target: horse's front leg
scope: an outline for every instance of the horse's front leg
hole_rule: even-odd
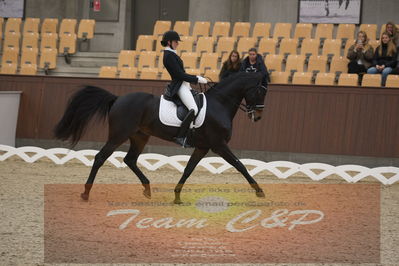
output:
[[[209,149],[203,149],[195,148],[195,149],[188,162],[186,167],[185,168],[182,176],[175,188],[174,193],[175,191],[175,198],[174,203],[177,204],[181,204],[182,202],[180,198],[180,194],[183,186],[186,181],[193,171],[202,158],[208,153]]]
[[[222,144],[222,145],[212,149],[212,151],[218,154],[230,164],[238,170],[246,179],[253,189],[255,189],[257,198],[258,197],[265,197],[265,195],[263,191],[259,186],[252,176],[249,174],[246,168],[232,152],[228,146],[226,144]]]

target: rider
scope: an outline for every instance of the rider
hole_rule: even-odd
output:
[[[177,55],[176,50],[180,40],[179,34],[175,31],[168,31],[164,33],[161,43],[165,48],[164,52],[163,63],[172,78],[172,82],[168,86],[168,93],[170,97],[174,97],[177,94],[184,105],[188,108],[189,112],[183,120],[175,141],[178,144],[182,145],[183,147],[187,147],[187,134],[191,123],[192,123],[198,112],[197,106],[191,91],[190,83],[201,83],[206,85],[207,81],[204,77],[192,75],[185,73],[184,67],[181,58]]]

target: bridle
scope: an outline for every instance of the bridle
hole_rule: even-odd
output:
[[[262,104],[252,104],[252,105],[234,102],[229,98],[223,96],[223,100],[228,101],[232,103],[237,107],[244,112],[249,116],[251,116],[251,120],[254,121],[260,120],[255,118],[255,112],[258,111],[262,111],[266,105]],[[206,78],[210,80],[213,85],[209,85],[209,83],[205,84],[198,84],[201,92],[205,92],[208,90],[214,89],[215,87],[218,83],[217,82],[213,82],[211,78],[207,77]],[[256,86],[259,90],[260,88],[266,91],[267,93],[267,88],[262,85],[258,85]],[[216,96],[220,98],[220,95]],[[250,89],[254,87],[249,88]]]

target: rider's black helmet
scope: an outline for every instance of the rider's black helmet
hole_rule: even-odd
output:
[[[181,41],[179,35],[176,31],[171,30],[166,32],[165,32],[161,41],[161,45],[165,47],[168,45],[168,41]]]

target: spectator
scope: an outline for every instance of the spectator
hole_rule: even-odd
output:
[[[353,73],[357,74],[367,72],[367,70],[372,64],[374,53],[373,47],[369,45],[367,35],[364,31],[360,31],[357,35],[357,39],[353,45],[349,48],[348,52],[347,57],[350,61],[348,65],[348,73]]]
[[[240,71],[249,72],[260,72],[263,74],[262,85],[266,87],[269,80],[269,78],[266,66],[261,55],[257,53],[257,52],[256,48],[250,48],[248,54],[248,55],[243,61],[241,65]]]
[[[239,53],[235,50],[233,50],[230,54],[228,58],[223,64],[222,68],[219,75],[219,79],[221,80],[226,78],[230,75],[239,71],[241,66],[241,61]]]
[[[388,22],[385,27],[385,29],[384,31],[389,33],[389,35],[394,44],[397,46],[399,45],[399,30],[393,22]]]
[[[371,74],[375,74],[382,73],[382,86],[385,86],[385,82],[388,74],[390,74],[395,67],[397,63],[397,51],[396,47],[390,38],[390,34],[388,32],[384,32],[381,36],[381,43],[376,49],[374,54],[373,63],[373,67],[368,69],[367,73]]]

